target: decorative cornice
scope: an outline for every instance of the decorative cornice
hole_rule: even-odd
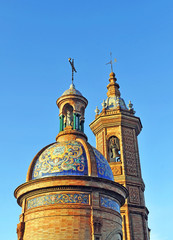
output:
[[[140,118],[130,115],[127,115],[122,113],[118,113],[116,114],[115,114],[107,116],[106,115],[102,116],[100,115],[89,125],[91,129],[95,135],[104,128],[111,127],[122,126],[131,128],[135,129],[137,135],[139,134],[142,128],[142,124],[140,120]]]
[[[77,138],[81,137],[81,138],[86,140],[86,142],[88,138],[87,137],[82,131],[71,129],[66,129],[68,130],[64,129],[66,130],[59,132],[59,133],[56,137],[56,141],[61,141],[61,138],[63,141],[63,138],[67,136],[68,138],[68,140],[75,140]]]
[[[130,213],[144,215],[147,220],[148,218],[149,211],[147,207],[143,206],[141,206],[133,204],[128,204]],[[142,209],[142,213],[141,211]]]
[[[55,191],[62,191],[71,190],[90,191],[97,190],[107,194],[107,195],[114,196],[118,199],[121,205],[125,204],[124,203],[124,199],[128,196],[128,192],[126,188],[119,184],[115,182],[109,180],[96,177],[76,176],[58,176],[56,177],[50,177],[33,180],[30,180],[30,181],[23,184],[16,188],[14,194],[17,199],[18,204],[21,205],[22,199],[29,195],[29,196],[33,196],[39,193]]]
[[[84,103],[85,103],[85,107],[86,105],[87,107],[88,101],[85,97],[79,95],[69,94],[70,95],[65,95],[58,98],[56,102],[57,106],[59,107],[62,102],[70,100],[74,100],[75,99]]]

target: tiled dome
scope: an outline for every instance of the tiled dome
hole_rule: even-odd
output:
[[[91,148],[92,152],[95,157],[94,162],[91,163],[91,158],[88,158],[86,152],[91,152],[87,149],[87,145],[84,147],[82,143],[76,140],[72,140],[68,141],[57,142],[52,144],[44,148],[37,154],[32,163],[31,171],[30,175],[32,180],[46,177],[59,176],[75,175],[80,176],[89,176],[89,166],[94,167],[92,166],[96,166],[97,170],[93,172],[97,172],[96,177],[102,178],[114,181],[113,174],[108,162],[100,152],[94,148]],[[92,172],[91,175],[92,177]]]
[[[111,97],[108,97],[106,101],[106,109],[110,109],[112,110],[117,108],[118,107],[119,107],[124,110],[128,110],[127,109],[126,105],[124,101],[121,97],[115,96]]]
[[[71,94],[74,95],[78,95],[82,96],[82,95],[79,91],[75,89],[75,85],[73,84],[71,84],[69,89],[65,91],[62,95],[63,96]]]

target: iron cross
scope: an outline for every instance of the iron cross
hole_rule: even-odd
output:
[[[112,52],[110,52],[110,60],[107,64],[106,62],[106,65],[109,64],[111,65],[111,72],[113,72],[113,67],[112,56]],[[114,61],[116,62],[116,58]]]
[[[68,62],[69,61],[72,68],[72,83],[73,85],[74,76],[74,72],[77,72],[74,66],[74,59],[68,58]]]

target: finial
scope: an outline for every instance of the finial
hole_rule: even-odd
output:
[[[111,65],[111,72],[113,72],[113,65],[112,56],[112,52],[110,52],[110,60],[107,64],[106,62],[106,65],[109,64]],[[115,62],[118,60],[114,59],[114,63]]]
[[[96,107],[95,111],[96,115],[98,115],[100,111],[97,106]]]
[[[129,104],[128,105],[130,111],[133,107],[133,105],[129,99]]]
[[[77,72],[74,66],[74,59],[68,58],[68,62],[69,61],[72,68],[72,86],[73,84],[74,76],[74,72]]]
[[[105,100],[104,99],[102,105],[103,109],[106,108],[107,105]]]
[[[135,113],[133,106],[133,105],[129,99],[129,104],[128,105],[129,111],[133,113],[134,115]]]

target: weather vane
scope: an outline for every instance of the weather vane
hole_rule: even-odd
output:
[[[109,64],[111,65],[111,72],[113,72],[113,65],[112,56],[112,52],[110,52],[110,60],[107,64],[106,62],[106,65]],[[114,59],[114,63],[115,62],[118,60]]]
[[[68,58],[68,60],[72,68],[72,83],[73,85],[74,76],[74,72],[77,72],[74,66],[74,59]]]

